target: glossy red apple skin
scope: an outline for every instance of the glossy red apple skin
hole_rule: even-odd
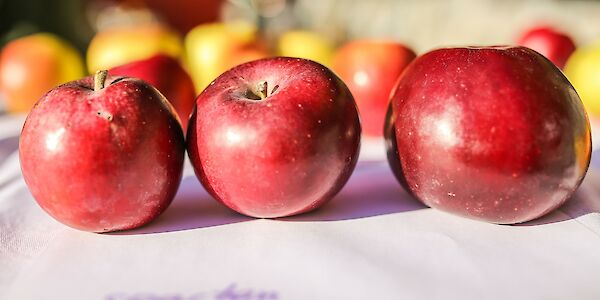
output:
[[[185,71],[177,60],[170,56],[162,54],[158,54],[147,59],[136,61],[120,66],[113,68],[108,71],[113,75],[119,75],[138,78],[143,80],[149,83],[158,89],[172,105],[175,109],[181,121],[184,132],[187,127],[187,124],[195,102],[196,95],[192,79],[189,74]]]
[[[506,224],[523,222],[537,218],[558,207],[568,199],[583,180],[589,164],[591,151],[590,125],[581,102],[572,86],[553,64],[535,51],[522,47],[490,47],[486,48],[455,48],[435,50],[417,58],[402,75],[392,96],[385,130],[389,162],[395,174],[406,189],[428,206],[459,215],[494,223]]]
[[[109,76],[104,89],[93,91],[92,77],[68,83],[52,90],[40,99],[27,118],[22,131],[19,148],[22,173],[31,193],[42,208],[58,221],[77,229],[94,232],[105,232],[135,228],[150,222],[165,210],[174,197],[182,176],[185,146],[183,132],[171,106],[157,90],[141,80]]]
[[[517,44],[523,46],[533,49],[543,55],[551,61],[558,67],[561,69],[565,66],[567,60],[576,49],[576,45],[570,36],[550,27],[543,26],[541,27],[535,27],[528,30],[519,38]]]
[[[359,152],[361,128],[356,107],[351,94],[343,82],[324,66],[308,60],[293,58],[278,57],[259,60],[240,65],[222,74],[198,96],[195,110],[191,117],[187,135],[188,153],[198,178],[213,197],[235,211],[250,216],[264,218],[282,217],[309,211],[317,208],[332,198],[346,183],[356,164]],[[256,87],[262,81],[267,81],[269,96],[262,100],[251,100],[247,91]],[[275,92],[270,93],[275,86],[279,86]]]
[[[333,63],[333,69],[348,86],[356,101],[360,116],[364,135],[379,137],[383,136],[384,121],[390,94],[399,76],[406,67],[416,56],[413,50],[402,44],[393,41],[373,40],[356,40],[346,44],[339,49],[334,56]]]

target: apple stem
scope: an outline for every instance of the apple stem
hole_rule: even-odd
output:
[[[108,73],[108,71],[106,70],[99,70],[95,73],[94,80],[94,91],[98,91],[104,88],[105,87],[105,83]]]
[[[258,95],[261,99],[262,100],[266,98],[268,93],[268,85],[267,81],[263,81],[258,84],[258,90],[257,88]]]

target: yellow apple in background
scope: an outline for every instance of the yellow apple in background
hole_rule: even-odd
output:
[[[181,38],[177,33],[166,26],[159,23],[144,23],[137,25],[126,25],[111,27],[96,34],[91,41],[87,51],[87,63],[89,72],[92,73],[102,69],[108,69],[131,62],[146,59],[157,54],[165,54],[178,59],[182,54],[183,48]]]
[[[258,39],[258,32],[257,28],[254,24],[242,21],[236,21],[225,23],[211,23],[198,25],[189,32],[185,37],[186,61],[188,69],[193,79],[197,93],[201,91],[217,77],[230,68],[242,63],[268,56],[268,54]]]
[[[600,41],[597,43],[577,48],[575,52],[569,58],[564,69],[565,74],[574,86],[582,101],[588,113],[596,119],[600,119]]]
[[[277,54],[281,56],[298,57],[312,60],[330,67],[334,51],[334,46],[332,42],[315,32],[300,30],[294,30],[283,33],[280,37],[277,44]]]
[[[60,84],[80,78],[86,75],[82,56],[69,42],[53,34],[47,33],[38,33],[10,41],[2,50],[0,57],[0,90],[5,99],[7,111],[12,113],[23,112],[28,112],[38,99],[51,89]]]

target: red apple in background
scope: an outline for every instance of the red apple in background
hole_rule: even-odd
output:
[[[217,21],[220,15],[224,0],[196,0],[192,1],[186,0],[172,0],[168,1],[160,0],[142,0],[142,2],[146,3],[153,11],[166,19],[167,22],[182,33],[186,33],[198,24]]]
[[[570,197],[584,178],[590,159],[591,148],[590,127],[584,108],[574,89],[563,75],[551,62],[531,49],[521,47],[443,48],[417,58],[403,73],[392,96],[386,126],[386,136],[389,162],[397,177],[409,192],[429,206],[460,215],[495,223],[519,223],[539,217],[558,207]]]
[[[180,182],[182,174],[185,148],[182,129],[171,106],[157,90],[139,79],[107,76],[105,71],[97,74],[95,80],[91,77],[65,84],[52,90],[39,100],[26,119],[21,135],[19,149],[21,168],[27,186],[41,207],[54,218],[69,226],[86,231],[103,232],[130,229],[148,223],[164,211],[173,199]]]
[[[159,54],[150,58],[133,62],[113,68],[109,71],[113,75],[120,75],[139,78],[151,84],[159,90],[173,106],[178,114],[183,126],[184,130],[186,129],[188,120],[194,105],[196,95],[191,77],[188,74],[182,67],[177,60],[169,56],[163,54]]]
[[[574,51],[575,51],[576,47],[571,37],[564,33],[550,27],[545,26],[543,27],[535,27],[528,30],[518,39],[518,45],[524,46],[532,49],[543,55],[551,61],[558,67],[562,69],[565,65],[567,60]]]
[[[296,58],[279,57],[259,60],[240,65],[222,74],[198,96],[196,109],[191,117],[187,135],[188,153],[197,175],[204,186],[212,196],[232,209],[249,216],[271,218],[293,215],[315,209],[333,197],[347,181],[357,162],[361,130],[355,103],[347,87],[327,68],[313,61]]]
[[[379,137],[383,135],[384,120],[390,94],[399,76],[406,67],[416,56],[412,50],[402,44],[390,41],[364,40],[358,40],[347,43],[336,52],[333,62],[333,69],[348,86],[354,97],[358,107],[364,134]]]

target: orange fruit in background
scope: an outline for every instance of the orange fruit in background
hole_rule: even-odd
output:
[[[67,41],[53,34],[47,33],[38,33],[13,40],[4,47],[0,55],[0,91],[4,96],[8,112],[28,112],[38,99],[51,89],[63,83],[84,77],[85,73],[83,59],[78,51]]]

